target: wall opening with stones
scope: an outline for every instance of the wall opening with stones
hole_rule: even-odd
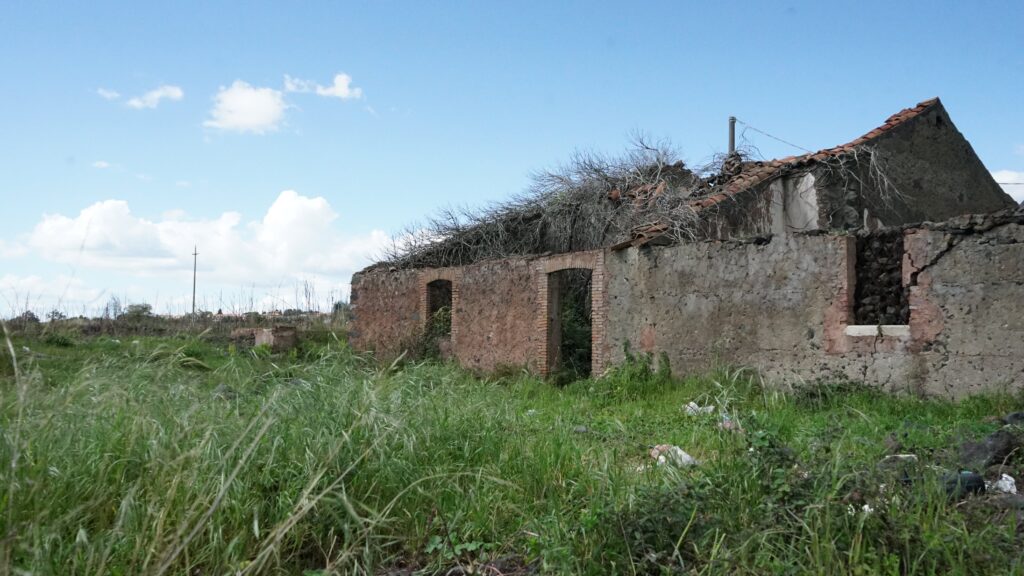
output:
[[[452,281],[440,279],[427,283],[427,318],[428,330],[430,334],[441,337],[451,337],[452,305]]]
[[[899,229],[886,231],[857,237],[856,242],[854,286],[854,294],[851,323],[857,325],[909,325],[910,308],[907,289],[903,282],[902,266],[904,249],[903,233]]]
[[[592,336],[593,330],[592,273],[591,269],[565,269],[548,274],[548,320],[547,324],[548,366],[548,373],[559,379],[573,380],[590,376],[592,369]]]

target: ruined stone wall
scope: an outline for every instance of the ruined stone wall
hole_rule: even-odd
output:
[[[709,242],[485,262],[460,268],[401,271],[373,270],[358,274],[353,281],[353,346],[377,351],[383,357],[397,354],[423,327],[428,282],[441,278],[453,280],[452,355],[465,367],[484,372],[511,365],[544,374],[548,357],[548,274],[566,268],[592,268],[594,373],[623,360],[626,342],[636,351],[667,355],[677,375],[701,374],[718,365],[754,367],[769,383],[783,387],[812,380],[852,379],[888,390],[958,398],[981,391],[1024,389],[1024,213],[1006,213],[998,217],[977,217],[903,232],[899,283],[910,307],[909,319],[884,312],[873,325],[857,314],[858,285],[882,274],[891,287],[893,281],[890,249],[891,230],[880,235],[884,242],[868,250],[858,236],[793,235],[752,242]],[[882,265],[857,259],[887,259]]]
[[[655,356],[666,353],[676,374],[700,374],[718,365],[751,366],[779,387],[814,380],[851,379],[888,390],[957,398],[981,391],[1024,389],[1024,222],[1005,222],[994,227],[910,230],[905,233],[902,281],[909,296],[910,316],[907,325],[859,325],[853,306],[857,280],[857,238],[848,236],[797,236],[773,239],[769,244],[709,243],[627,250],[606,255],[609,360],[613,363],[623,360],[623,344]],[[872,262],[862,262],[861,267],[873,270]]]
[[[1024,225],[1010,221],[987,230],[925,230],[909,231],[905,239],[907,250],[905,271],[911,283],[912,329],[915,315],[922,318],[915,338],[923,340],[917,351],[917,371],[912,374],[918,387],[928,393],[958,397],[981,391],[1024,388]]]
[[[523,258],[487,261],[462,267],[391,271],[382,268],[370,269],[353,277],[353,318],[350,342],[357,350],[376,351],[380,359],[393,358],[407,348],[415,348],[416,340],[426,328],[430,283],[436,280],[451,281],[452,308],[450,340],[442,344],[442,354],[475,371],[486,372],[501,368],[525,368],[540,374],[547,373],[549,360],[548,333],[549,325],[548,274],[562,269],[583,268],[592,270],[591,282],[593,367],[598,373],[604,368],[605,284],[602,250],[527,259]]]
[[[486,262],[460,268],[462,276],[458,282],[459,296],[454,304],[453,325],[457,323],[458,331],[453,338],[453,354],[464,367],[479,371],[490,371],[500,367],[528,367],[536,371],[535,350],[544,337],[535,328],[539,306],[536,287],[536,271],[532,261],[523,259],[509,259]]]
[[[694,237],[700,239],[721,239],[744,238],[770,235],[773,230],[773,192],[768,185],[759,185],[730,197],[724,197],[718,202],[703,208],[698,212],[699,217],[695,224]]]
[[[839,273],[846,255],[845,238],[794,236],[777,238],[766,244],[710,242],[649,249],[631,249],[607,255],[605,263],[608,279],[608,343],[611,362],[621,362],[626,341],[635,352],[666,353],[676,374],[702,373],[718,364],[751,365],[763,371],[797,372],[813,364],[798,360],[824,355],[824,322],[829,303],[839,289]]]
[[[390,271],[385,268],[375,268],[355,274],[352,281],[349,342],[356,350],[375,351],[380,359],[392,358],[400,354],[421,332],[423,323],[421,299],[420,272],[416,270],[402,270]]]

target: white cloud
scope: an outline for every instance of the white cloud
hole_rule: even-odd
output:
[[[111,167],[111,164],[105,161],[101,160],[98,160],[92,163],[93,168],[102,169],[106,169]]]
[[[0,240],[0,258],[13,258],[22,256],[27,253],[27,249],[22,245],[17,243],[11,244],[8,243],[3,240]]]
[[[388,235],[378,229],[365,234],[346,234],[340,224],[341,217],[324,197],[307,197],[290,190],[281,192],[257,220],[245,221],[239,213],[227,211],[213,218],[198,218],[174,208],[153,219],[134,214],[125,200],[105,200],[86,207],[77,214],[46,214],[18,244],[0,243],[0,258],[29,256],[34,267],[30,273],[10,269],[0,272],[0,316],[4,316],[4,302],[16,302],[22,310],[30,297],[29,307],[41,315],[58,305],[71,314],[97,314],[112,293],[129,302],[150,302],[159,311],[182,313],[190,309],[193,246],[198,247],[199,307],[205,310],[245,311],[253,309],[304,308],[311,303],[324,311],[335,300],[347,298],[351,274],[379,257],[390,242]],[[67,266],[73,271],[70,276],[59,276]],[[306,286],[314,293],[312,297],[306,295]]]
[[[311,81],[294,78],[286,74],[284,77],[284,88],[285,92],[294,93],[306,93],[315,91],[317,87],[315,83]]]
[[[94,307],[100,301],[106,291],[88,286],[82,279],[63,274],[47,278],[37,275],[20,276],[12,274],[4,274],[0,279],[0,298],[7,308],[4,312],[12,316],[20,313],[27,309],[31,309],[42,315],[53,309],[59,309],[69,314],[76,314],[87,312],[86,308]]]
[[[211,118],[204,122],[204,126],[229,131],[260,134],[277,129],[282,121],[287,106],[280,91],[269,88],[258,88],[237,79],[230,87],[221,87],[216,96],[214,108],[210,112]]]
[[[992,171],[993,178],[1002,185],[1003,190],[1019,203],[1024,201],[1024,172],[1020,171],[1006,170]]]
[[[181,100],[184,96],[184,92],[180,87],[171,85],[162,85],[150,91],[139,97],[130,98],[126,103],[127,106],[135,109],[156,108],[163,99],[174,101]]]
[[[117,270],[134,276],[191,273],[193,246],[198,245],[200,267],[205,277],[234,286],[292,281],[315,276],[347,281],[347,276],[373,259],[388,242],[388,236],[382,230],[355,237],[343,235],[336,225],[338,215],[324,197],[305,197],[290,190],[281,193],[259,220],[243,224],[241,214],[227,211],[214,219],[191,219],[182,211],[167,211],[158,221],[134,216],[125,200],[106,200],[85,208],[75,218],[57,214],[45,215],[28,237],[27,246],[44,259],[83,268]]]
[[[97,88],[96,92],[99,96],[106,100],[114,100],[119,99],[121,95],[117,91],[101,88]]]
[[[333,84],[328,87],[317,87],[316,93],[321,96],[339,98],[343,100],[352,99],[358,99],[362,97],[362,89],[360,88],[351,86],[352,79],[349,75],[341,73],[336,75],[333,80]]]
[[[334,76],[332,85],[328,86],[323,86],[311,81],[293,78],[285,74],[284,87],[286,92],[303,93],[313,92],[320,96],[338,98],[343,100],[360,99],[363,94],[361,88],[352,86],[352,78],[347,74],[343,73],[339,73]]]

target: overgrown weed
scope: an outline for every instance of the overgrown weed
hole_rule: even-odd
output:
[[[894,396],[854,387],[781,395],[748,370],[722,367],[705,377],[673,378],[667,360],[634,354],[602,376],[557,388],[514,367],[483,381],[448,364],[405,360],[381,367],[333,338],[295,355],[233,353],[204,339],[145,338],[123,343],[110,338],[83,339],[70,348],[40,340],[17,340],[0,355],[0,412],[3,501],[0,511],[0,560],[5,570],[41,573],[269,573],[372,574],[397,565],[442,574],[457,565],[479,571],[489,562],[510,557],[550,574],[749,573],[817,573],[826,574],[1019,572],[1022,538],[1018,515],[977,500],[958,503],[945,496],[938,473],[924,465],[906,483],[877,472],[884,439],[893,434],[925,460],[967,434],[985,434],[995,428],[981,419],[1021,408],[1019,396],[986,396],[959,403]],[[686,469],[651,465],[649,445],[675,443],[701,461]],[[715,408],[711,413],[691,417],[682,408],[689,401]],[[743,431],[718,427],[723,414],[742,424]]]

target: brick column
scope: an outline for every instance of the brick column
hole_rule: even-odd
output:
[[[604,261],[605,255],[604,251],[599,251],[597,256],[591,279],[592,329],[592,364],[591,371],[593,376],[600,376],[606,368],[605,363],[605,352],[608,303],[606,295],[606,278]]]
[[[549,277],[543,262],[539,261],[535,264],[537,279],[537,307],[535,323],[535,333],[538,337],[536,347],[537,367],[541,376],[547,376],[549,372],[548,333],[549,298]]]

